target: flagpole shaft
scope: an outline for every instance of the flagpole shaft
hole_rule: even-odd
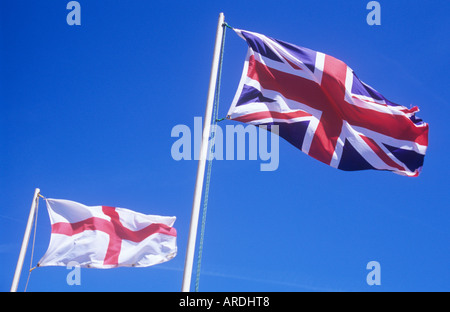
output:
[[[10,291],[16,293],[20,277],[27,248],[29,240],[36,209],[38,202],[38,197],[40,193],[40,189],[36,187],[35,191],[27,223],[23,240],[20,252],[13,279],[12,285]]]
[[[182,292],[189,292],[190,288],[195,249],[199,215],[204,178],[205,167],[206,163],[208,142],[210,131],[213,106],[220,58],[222,38],[224,34],[224,30],[223,26],[224,20],[224,14],[220,13],[217,27],[213,58],[207,99],[200,151],[193,202],[191,217],[185,262],[182,286]]]

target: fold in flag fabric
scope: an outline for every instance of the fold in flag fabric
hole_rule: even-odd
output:
[[[51,234],[49,247],[43,258],[39,261],[38,266],[65,266],[72,261],[77,262],[81,267],[100,268],[111,268],[125,266],[144,267],[153,265],[167,261],[175,257],[177,252],[176,240],[177,234],[173,227],[176,217],[169,217],[143,214],[126,209],[106,206],[87,206],[73,201],[56,199],[46,199],[47,208],[49,213],[51,224]]]
[[[391,171],[398,174],[409,176],[418,176],[423,165],[425,153],[428,145],[428,124],[416,117],[417,107],[408,108],[391,102],[374,89],[360,80],[349,66],[343,62],[331,56],[268,37],[257,33],[236,29],[236,33],[246,41],[249,47],[238,89],[226,118],[256,125],[266,125],[269,131],[273,125],[278,125],[278,134],[306,154],[326,164],[339,169],[349,171],[371,169]]]

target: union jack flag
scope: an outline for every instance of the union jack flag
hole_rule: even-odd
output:
[[[428,124],[416,117],[417,107],[409,108],[393,103],[371,87],[360,80],[349,66],[334,57],[265,36],[257,33],[236,29],[236,33],[246,41],[249,47],[242,76],[234,99],[227,115],[228,119],[256,125],[266,125],[269,131],[273,125],[278,125],[279,135],[305,153],[326,164],[339,169],[349,171],[370,169],[385,170],[408,176],[418,176],[422,167],[428,143]]]

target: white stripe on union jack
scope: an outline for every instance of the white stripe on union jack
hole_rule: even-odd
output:
[[[359,80],[353,70],[340,60],[323,53],[300,47],[253,32],[235,29],[236,33],[246,41],[249,47],[240,83],[227,117],[231,119],[256,125],[266,125],[270,131],[272,125],[278,125],[280,136],[307,154],[326,164],[339,169],[349,171],[370,169],[385,170],[408,176],[418,176],[422,167],[428,143],[428,125],[416,117],[417,107],[409,108],[391,102],[373,88]]]

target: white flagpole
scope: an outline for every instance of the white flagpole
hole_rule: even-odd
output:
[[[224,34],[224,30],[223,26],[224,22],[224,14],[220,13],[218,21],[216,35],[213,59],[208,92],[202,136],[198,166],[192,208],[190,227],[188,239],[182,286],[182,292],[189,292],[190,288],[192,273],[197,232],[200,207],[204,179],[204,175],[207,155],[208,142],[210,131],[212,114],[217,78],[220,57],[222,38]]]
[[[36,188],[35,191],[27,223],[23,240],[14,276],[12,284],[10,291],[16,293],[21,273],[26,252],[29,240],[36,209],[38,202],[40,192],[40,188]]]

